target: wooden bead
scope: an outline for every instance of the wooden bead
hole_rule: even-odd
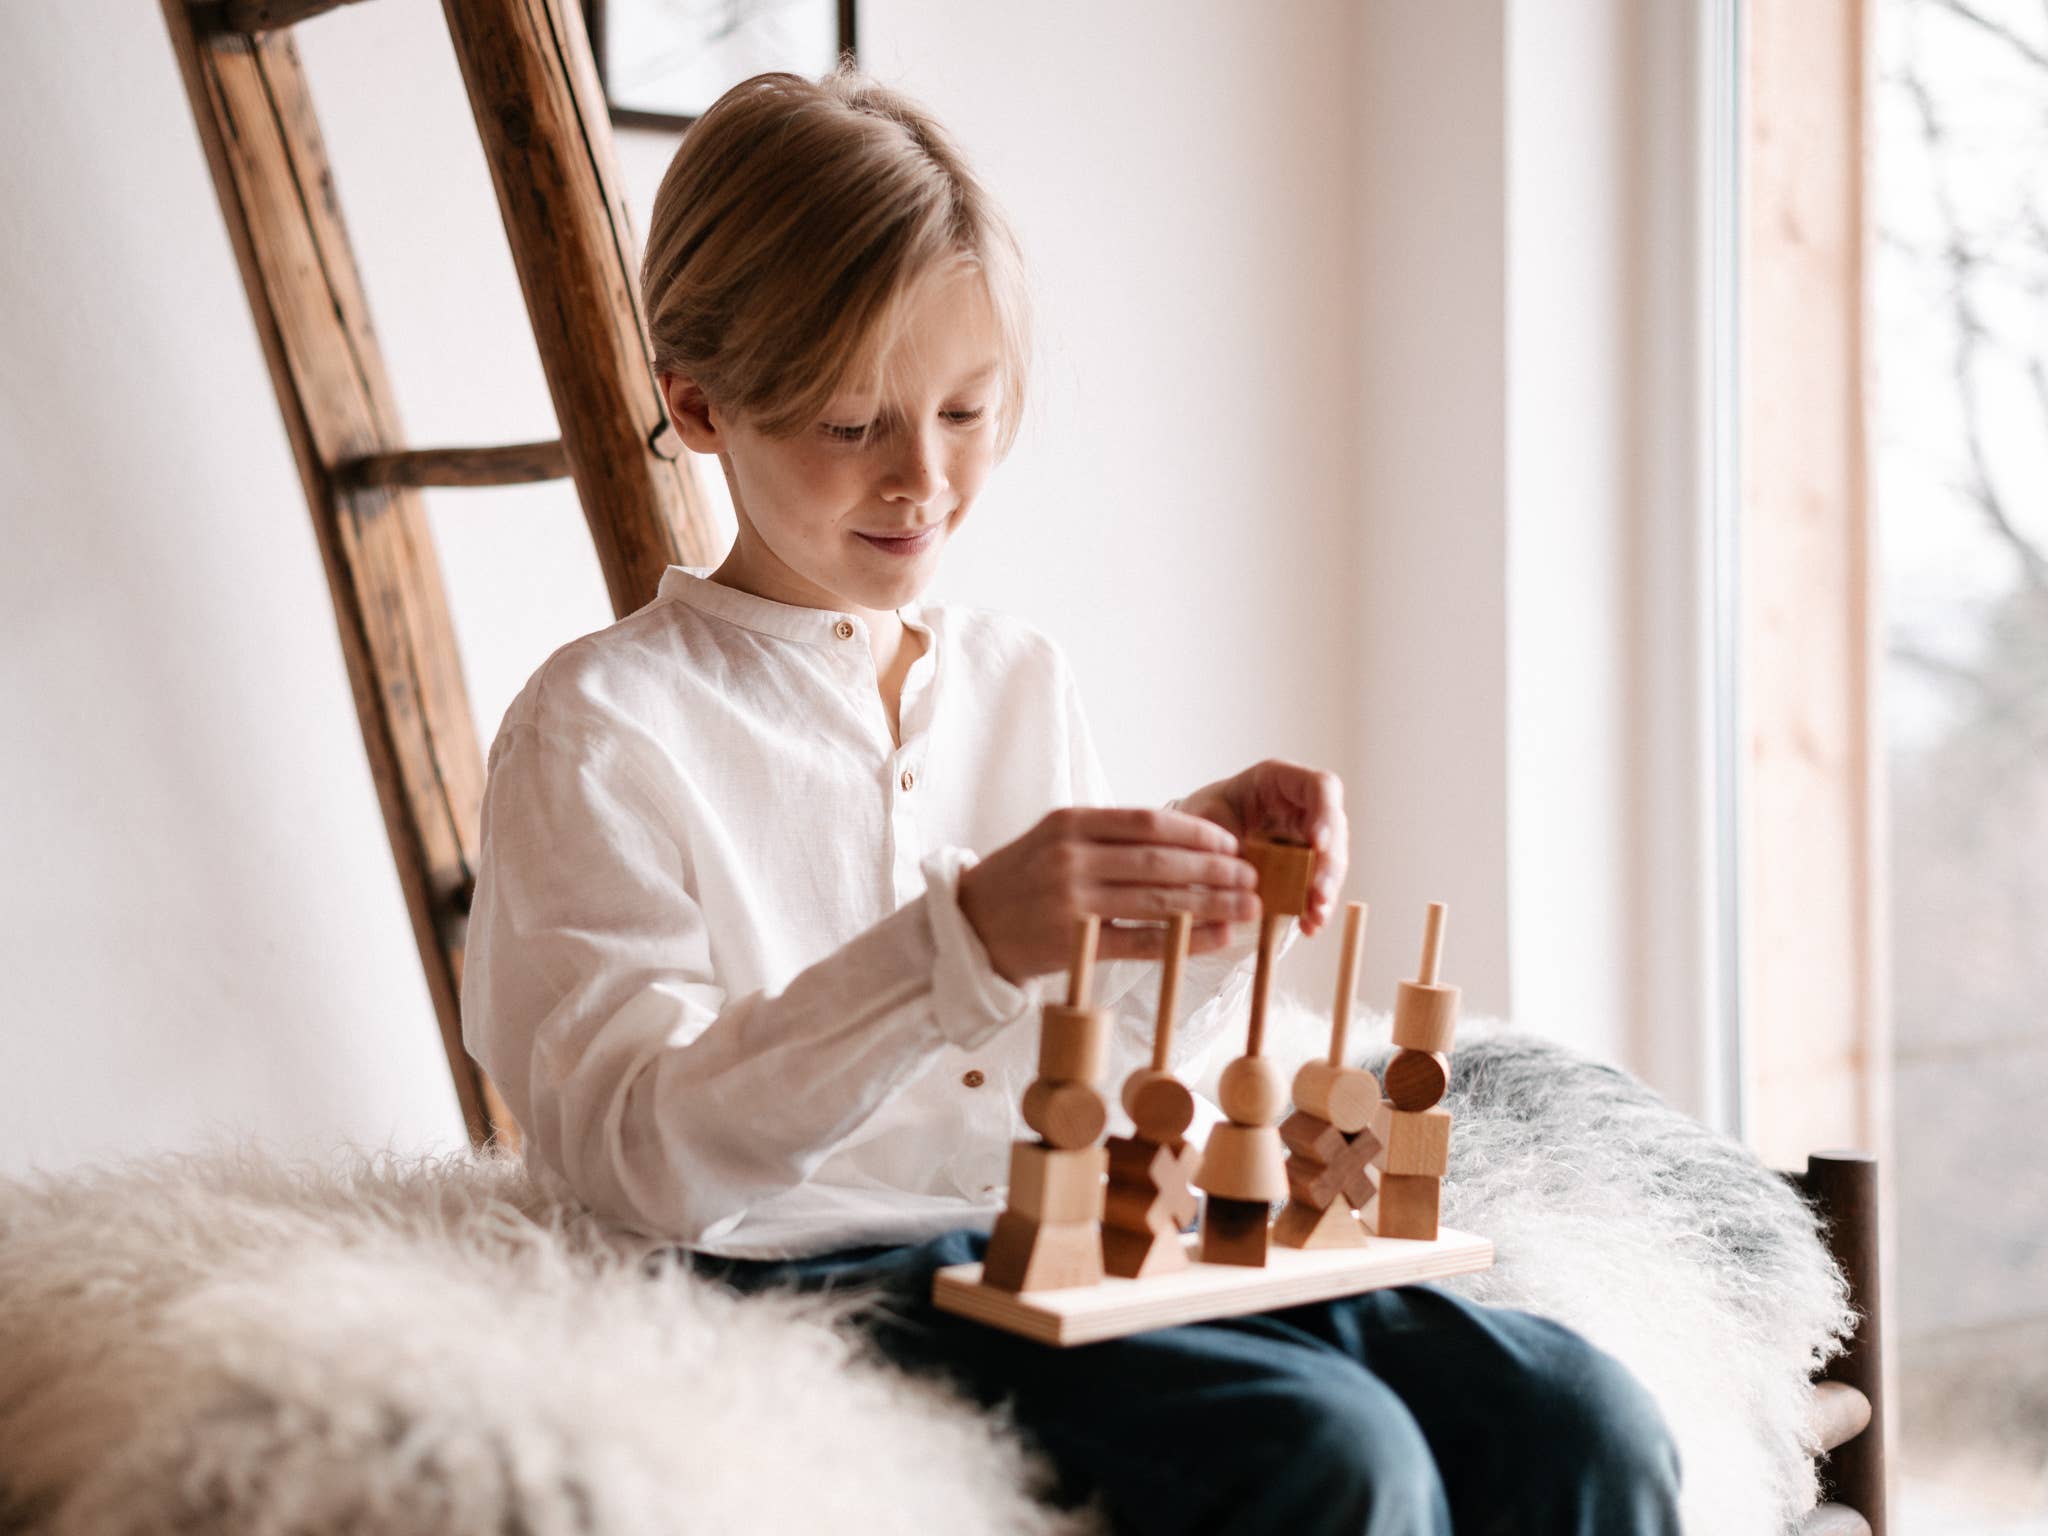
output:
[[[1285,1150],[1275,1127],[1249,1126],[1224,1122],[1215,1126],[1204,1149],[1195,1185],[1207,1192],[1232,1199],[1276,1202],[1289,1196]]]
[[[1426,1110],[1441,1101],[1447,1091],[1449,1076],[1449,1057],[1442,1053],[1403,1049],[1395,1053],[1385,1069],[1385,1098],[1399,1110],[1414,1111]]]
[[[1266,1265],[1270,1232],[1270,1210],[1264,1201],[1244,1201],[1213,1195],[1204,1204],[1202,1219],[1201,1259],[1206,1263],[1234,1264],[1257,1267]]]
[[[1267,1057],[1246,1055],[1235,1058],[1225,1067],[1219,1078],[1218,1103],[1230,1120],[1242,1125],[1264,1126],[1276,1121],[1287,1100],[1281,1070]]]
[[[1441,1177],[1446,1173],[1452,1121],[1449,1111],[1440,1106],[1417,1112],[1400,1111],[1384,1100],[1375,1115],[1371,1130],[1382,1146],[1374,1161],[1390,1174]]]
[[[1038,1074],[1039,1078],[1092,1084],[1100,1080],[1106,1068],[1110,1016],[1108,1011],[1049,1003],[1042,1008]]]
[[[1312,847],[1248,836],[1240,842],[1241,855],[1258,870],[1258,893],[1265,915],[1300,915],[1306,911],[1317,862],[1316,852]]]
[[[1053,1147],[1067,1149],[1084,1147],[1100,1139],[1107,1125],[1107,1105],[1101,1094],[1087,1083],[1039,1079],[1028,1086],[1022,1098],[1022,1117],[1027,1125]]]
[[[1441,1180],[1432,1177],[1389,1174],[1381,1176],[1378,1189],[1363,1213],[1368,1226],[1381,1237],[1435,1240],[1438,1235]]]
[[[1195,1113],[1194,1095],[1188,1086],[1168,1072],[1146,1067],[1132,1073],[1123,1086],[1122,1101],[1138,1135],[1155,1142],[1170,1142],[1179,1139],[1191,1124]]]
[[[1459,989],[1453,986],[1429,985],[1413,981],[1401,981],[1397,986],[1391,1042],[1397,1047],[1424,1052],[1448,1053],[1452,1048],[1459,1004]]]
[[[997,1218],[984,1258],[983,1281],[989,1285],[1016,1293],[1100,1284],[1103,1278],[1101,1226],[1096,1222],[1041,1223],[1007,1210]]]
[[[1344,1132],[1356,1132],[1366,1126],[1381,1096],[1380,1085],[1369,1070],[1331,1064],[1318,1058],[1304,1063],[1296,1074],[1291,1097],[1296,1108],[1323,1119]]]
[[[1023,1140],[1013,1144],[1007,1209],[1043,1223],[1100,1219],[1104,1206],[1104,1180],[1108,1159],[1107,1149],[1096,1145],[1066,1150]]]

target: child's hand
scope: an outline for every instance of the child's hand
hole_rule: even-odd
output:
[[[1194,791],[1178,803],[1182,810],[1210,821],[1237,837],[1262,836],[1306,843],[1319,851],[1317,875],[1300,926],[1304,938],[1317,933],[1333,916],[1348,864],[1348,822],[1342,805],[1342,782],[1336,774],[1270,758],[1226,779]]]
[[[960,873],[958,903],[986,947],[995,970],[1016,985],[1035,975],[1066,971],[1072,957],[1075,919],[1093,912],[1101,918],[1096,956],[1103,960],[1162,957],[1169,929],[1111,927],[1113,919],[1164,920],[1177,910],[1193,913],[1189,953],[1210,953],[1231,941],[1230,923],[1257,918],[1256,871],[1237,854],[1237,838],[1213,822],[1177,809],[1068,807],[1050,813],[1030,831]]]

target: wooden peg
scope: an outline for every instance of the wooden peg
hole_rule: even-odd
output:
[[[1195,1108],[1193,1092],[1170,1072],[1170,1057],[1180,973],[1187,956],[1193,920],[1191,912],[1174,912],[1168,931],[1150,1067],[1137,1068],[1126,1080],[1121,1091],[1122,1102],[1138,1135],[1154,1142],[1176,1142],[1193,1122]]]
[[[1454,1039],[1460,989],[1437,982],[1447,909],[1442,902],[1429,905],[1421,967],[1416,980],[1398,983],[1392,1038],[1394,1046],[1427,1053],[1449,1053]]]
[[[1367,904],[1361,901],[1347,902],[1336,997],[1333,1009],[1329,1064],[1338,1067],[1345,1065],[1348,1029],[1355,993],[1357,964],[1362,947],[1368,912]]]
[[[1155,1023],[1152,1070],[1165,1073],[1170,1068],[1170,1056],[1180,978],[1189,950],[1193,920],[1191,912],[1179,911],[1173,914],[1168,932]]]
[[[1092,974],[1096,953],[1100,922],[1099,914],[1089,913],[1076,920],[1073,955],[1070,964],[1070,978],[1067,1004],[1069,1008],[1082,1009],[1087,1007],[1092,985]]]

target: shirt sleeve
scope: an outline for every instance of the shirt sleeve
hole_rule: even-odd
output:
[[[626,747],[597,729],[558,731],[509,723],[492,747],[482,818],[479,873],[469,921],[461,1004],[465,1045],[497,1083],[536,1158],[601,1213],[687,1245],[729,1232],[754,1202],[802,1183],[834,1149],[950,1045],[972,1048],[1031,1010],[1036,999],[997,973],[955,899],[958,874],[976,859],[970,850],[945,847],[925,857],[926,892],[796,975],[778,992],[729,996],[717,980],[707,924],[687,878],[687,854],[665,823],[658,796]]]
[[[1228,945],[1211,953],[1190,956],[1183,966],[1174,1008],[1174,1036],[1169,1065],[1185,1082],[1198,1082],[1222,1049],[1229,1055],[1241,1050],[1256,962],[1258,922],[1244,923],[1244,933]],[[1114,1007],[1119,1055],[1150,1057],[1155,1032],[1163,967],[1157,961],[1119,960],[1097,967],[1093,1001],[1097,1007]],[[1072,671],[1062,655],[1058,662],[1072,763],[1074,805],[1116,804],[1098,754]],[[1276,960],[1290,949],[1299,930],[1298,920],[1290,916],[1283,924],[1275,952]]]

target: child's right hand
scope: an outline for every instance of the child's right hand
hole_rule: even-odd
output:
[[[1162,957],[1169,930],[1165,927],[1112,928],[1115,918],[1162,922],[1177,910],[1193,914],[1189,954],[1209,953],[1231,942],[1230,924],[1259,917],[1255,867],[1238,855],[1238,838],[1206,819],[1168,808],[1065,807],[1048,814],[1030,831],[960,873],[958,903],[980,938],[996,971],[1015,985],[1037,975],[1065,971],[1071,962],[1075,920],[1092,912],[1101,918],[1096,955],[1101,960]]]

